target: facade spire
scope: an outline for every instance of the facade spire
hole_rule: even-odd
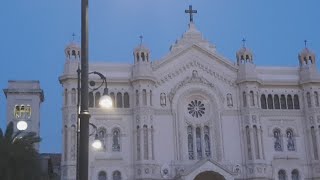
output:
[[[141,35],[139,36],[140,40],[140,46],[142,46],[143,38],[143,36]]]
[[[196,11],[198,10],[193,10],[192,7],[192,5],[189,5],[189,9],[184,11],[186,12],[184,13],[188,13],[190,16],[190,23],[193,23],[193,14],[198,12]]]

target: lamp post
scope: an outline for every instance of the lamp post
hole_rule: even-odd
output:
[[[81,163],[85,162],[80,160],[83,158],[81,152],[86,151],[88,152],[89,146],[89,136],[95,134],[95,138],[91,146],[95,149],[99,149],[103,146],[102,145],[101,141],[98,139],[97,128],[94,124],[90,123],[89,120],[90,117],[88,109],[89,105],[88,104],[89,100],[88,96],[89,88],[89,85],[95,88],[90,89],[92,92],[97,90],[100,89],[104,84],[105,86],[104,91],[102,96],[100,97],[99,102],[100,107],[105,108],[111,108],[112,106],[112,100],[110,96],[108,96],[108,90],[106,78],[104,75],[96,71],[90,72],[87,73],[87,77],[88,78],[89,73],[90,74],[98,75],[102,81],[101,85],[95,86],[96,85],[95,81],[90,81],[87,79],[86,84],[87,91],[86,94],[83,94],[83,85],[84,81],[82,81],[82,75],[83,71],[79,69],[79,66],[77,70],[77,87],[78,95],[77,93],[78,98],[77,105],[78,120],[77,125],[77,156],[76,161],[77,159],[76,166],[76,180],[81,179],[79,180],[83,180],[83,174],[82,170],[86,167]],[[81,123],[83,120],[83,115],[81,114],[83,111],[82,104],[83,106],[83,97],[86,96],[87,98],[87,102],[86,106],[87,110],[84,114],[87,122],[87,133],[86,131],[87,136],[82,135],[82,129],[83,123]],[[89,133],[89,125],[90,125],[94,128],[94,132],[90,134]],[[84,145],[82,136],[83,137],[85,137],[86,143],[85,141],[86,145],[85,150],[82,149]],[[86,171],[88,171],[88,160],[87,159]],[[87,153],[85,158],[88,158],[88,153]],[[88,176],[88,172],[86,173]],[[80,133],[80,138],[79,136]],[[82,144],[83,146],[80,145]]]
[[[80,180],[88,180],[88,168],[89,146],[88,148],[89,140],[89,121],[90,115],[88,109],[88,0],[81,0],[81,98],[81,103],[79,116],[80,122],[80,134],[79,155],[78,153],[79,161],[79,176]]]

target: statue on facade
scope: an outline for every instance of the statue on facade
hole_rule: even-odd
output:
[[[229,92],[227,95],[227,106],[229,107],[233,107],[233,103],[232,96]]]
[[[162,106],[166,106],[166,94],[165,93],[161,93],[160,96],[160,105]]]

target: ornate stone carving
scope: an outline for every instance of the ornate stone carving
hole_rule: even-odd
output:
[[[213,70],[208,68],[208,66],[201,63],[195,60],[195,61],[188,62],[188,63],[182,66],[178,69],[172,72],[170,72],[161,78],[156,83],[156,87],[174,78],[175,77],[191,68],[197,67],[205,72],[218,79],[219,80],[220,80],[231,86],[236,86],[234,80],[232,80],[224,76],[217,72],[213,71]]]
[[[179,89],[188,84],[191,83],[201,84],[207,86],[212,89],[219,94],[217,95],[219,96],[221,101],[224,102],[224,97],[221,93],[216,87],[213,83],[210,82],[206,79],[200,76],[198,76],[197,72],[193,72],[192,76],[191,77],[187,77],[183,80],[176,84],[171,90],[168,96],[170,102],[172,102],[174,96]]]
[[[161,93],[160,96],[160,104],[162,107],[166,106],[166,94],[165,93]]]

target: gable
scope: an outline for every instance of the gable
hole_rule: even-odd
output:
[[[206,77],[215,81],[220,81],[231,86],[235,86],[235,82],[237,78],[237,67],[229,62],[228,60],[224,59],[216,54],[207,52],[207,51],[196,45],[194,45],[182,51],[177,54],[171,54],[162,60],[153,64],[153,69],[155,77],[157,77],[156,86],[160,86],[168,82],[171,83],[177,79],[179,79],[179,76],[185,73],[185,72],[194,70],[203,71]]]

